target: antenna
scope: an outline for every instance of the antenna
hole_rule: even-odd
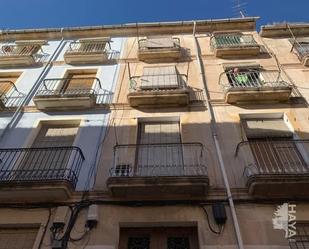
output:
[[[239,16],[242,18],[246,17],[245,16],[245,8],[247,4],[248,3],[241,0],[232,0],[233,2],[233,11],[234,15]]]

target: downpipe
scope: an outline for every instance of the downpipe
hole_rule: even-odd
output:
[[[214,142],[217,156],[219,161],[220,169],[224,182],[226,190],[228,202],[230,207],[234,227],[236,235],[238,246],[239,249],[244,249],[244,246],[237,217],[233,199],[225,167],[220,146],[218,139],[216,124],[216,120],[213,109],[211,104],[205,75],[199,46],[198,41],[196,35],[196,21],[193,21],[193,34],[196,56],[199,68],[200,78],[202,81],[205,89],[206,105],[210,113],[211,123],[211,129],[212,135]]]

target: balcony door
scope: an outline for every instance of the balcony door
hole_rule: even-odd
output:
[[[24,152],[23,158],[19,165],[18,172],[16,177],[35,179],[42,177],[43,178],[55,178],[64,177],[69,160],[72,152],[70,146],[72,146],[78,130],[78,125],[74,124],[61,125],[51,124],[43,124],[30,149]]]
[[[198,244],[197,233],[196,228],[192,227],[171,228],[165,227],[155,228],[121,228],[120,231],[119,249],[198,249]]]
[[[144,176],[155,176],[181,175],[183,171],[183,155],[181,141],[179,122],[143,122],[139,124],[139,130],[136,166],[137,174]]]
[[[301,144],[294,140],[293,139],[293,132],[291,132],[282,118],[265,118],[263,119],[250,119],[243,121],[244,126],[251,150],[256,162],[256,166],[260,173],[300,173],[307,167],[300,150]]]
[[[79,73],[75,72],[77,73],[69,73],[63,83],[61,90],[62,93],[75,95],[76,94],[90,94],[92,91],[93,86],[95,77],[96,77],[96,72],[83,73]]]
[[[179,79],[176,68],[175,66],[164,66],[162,67],[145,67],[143,71],[143,75],[141,78],[141,84],[140,88],[143,90],[147,90],[166,89],[172,89],[179,88]]]

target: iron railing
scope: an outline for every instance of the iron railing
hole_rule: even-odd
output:
[[[297,41],[294,41],[292,48],[292,51],[295,51],[297,56],[298,56],[299,60],[302,60],[304,57],[309,56],[309,43],[305,44],[303,44]]]
[[[186,83],[187,81],[187,75],[185,74],[158,74],[154,75],[132,76],[129,80],[129,84],[130,84],[129,88],[130,92],[147,91],[158,91],[171,90],[186,89],[187,85]]]
[[[71,183],[74,188],[78,180],[78,178],[84,158],[83,154],[80,148],[71,146],[69,147],[56,147],[34,148],[16,148],[0,149],[0,183],[13,182],[19,183],[28,182],[36,182],[59,181],[67,181]]]
[[[139,144],[117,145],[114,148],[114,160],[113,167],[110,171],[110,175],[113,177],[135,177],[142,176],[140,177],[171,176],[205,176],[207,173],[204,146],[200,143],[163,143],[161,144]]]
[[[171,39],[173,43],[173,47],[161,47],[155,48],[156,51],[159,50],[173,49],[178,50],[181,48],[180,45],[180,40],[181,39],[173,37],[175,38],[171,38]],[[138,42],[138,48],[140,51],[145,50],[149,50],[148,45],[147,47],[147,43],[148,39],[140,39]]]
[[[41,50],[41,45],[40,45],[34,44],[36,45],[3,45],[1,48],[0,53],[0,57],[3,56],[33,56]]]
[[[242,72],[238,72],[236,73],[232,71],[221,73],[219,77],[219,83],[225,91],[236,90],[251,90],[264,88],[267,89],[272,88],[289,87],[290,85],[282,77],[278,70],[250,70]]]
[[[49,96],[66,97],[83,96],[87,96],[94,95],[98,94],[100,89],[102,89],[100,80],[95,77],[86,77],[82,78],[56,78],[44,79],[39,88],[35,96]],[[83,80],[85,83],[85,87],[74,87],[74,83],[78,83],[78,85],[83,85]],[[89,81],[93,82],[91,87],[87,87],[87,84]],[[70,86],[71,83],[71,88]]]
[[[235,155],[236,157],[240,156],[241,160],[244,160],[244,175],[248,177],[252,175],[263,175],[298,174],[309,174],[309,140],[284,140],[256,139],[258,140],[245,141],[238,144],[236,150]]]
[[[22,100],[25,96],[26,95],[18,91],[17,87],[15,85],[12,81],[0,80],[0,94],[1,106],[4,107],[15,107],[19,105]]]
[[[75,55],[101,54],[105,55],[107,60],[111,60],[116,59],[119,57],[120,52],[115,50],[112,50],[110,43],[111,42],[101,41],[88,41],[86,42],[74,41],[69,44],[68,50],[67,48],[66,54]]]
[[[309,246],[309,224],[305,222],[296,221],[296,234],[290,238],[289,239],[289,243],[290,249],[307,249]]]
[[[259,47],[258,43],[255,41],[252,35],[234,34],[219,34],[212,36],[210,39],[210,44],[212,48],[220,49],[225,48],[233,48],[252,47]]]

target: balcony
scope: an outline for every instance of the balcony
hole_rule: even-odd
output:
[[[138,41],[138,58],[140,61],[151,62],[168,62],[177,61],[180,59],[182,55],[179,38],[176,38],[164,37],[162,38],[154,38],[142,39]]]
[[[77,147],[48,147],[44,148],[18,148],[0,149],[0,201],[6,202],[41,201],[56,201],[68,199],[74,190],[77,183],[79,174],[84,158],[82,151]]]
[[[78,64],[114,64],[119,56],[119,52],[111,49],[110,40],[94,40],[92,41],[77,41],[71,42],[67,51],[65,52],[64,57],[65,63],[75,65]]]
[[[308,40],[305,42],[299,42],[297,41],[293,43],[292,51],[294,51],[303,65],[305,66],[309,66],[309,42]]]
[[[20,44],[18,45],[4,45],[1,47],[0,54],[0,67],[23,67],[32,66],[36,64],[37,64],[39,57],[38,53],[41,49],[41,45],[37,44],[30,44],[28,45],[24,44]]]
[[[293,199],[300,198],[308,198],[309,194],[309,165],[308,160],[309,144],[309,140],[278,140],[261,139],[243,142],[238,144],[235,155],[244,161],[244,175],[246,179],[249,194],[256,198],[289,198]]]
[[[0,80],[0,110],[5,110],[9,108],[11,108],[18,107],[24,98],[25,96],[26,95],[22,93],[18,91],[18,90],[13,82],[5,80]]]
[[[282,78],[279,71],[275,70],[269,70],[265,71],[261,70],[249,70],[245,71],[236,73],[232,71],[222,73],[219,78],[219,84],[223,87],[225,102],[231,104],[241,102],[249,102],[253,103],[266,102],[285,102],[289,100],[292,91],[292,87],[285,81]]]
[[[85,77],[83,78],[61,78],[45,79],[41,84],[39,89],[36,94],[34,98],[34,102],[37,108],[41,110],[48,110],[55,109],[60,110],[73,109],[84,109],[93,107],[96,103],[99,91],[102,87],[99,79],[95,77]]]
[[[210,42],[211,48],[214,52],[215,56],[224,58],[229,57],[246,57],[253,56],[251,57],[257,56],[260,52],[260,47],[254,39],[252,35],[245,35],[237,33],[229,33],[231,34],[223,33],[217,33],[212,36]]]
[[[130,78],[130,86],[129,93],[127,96],[128,101],[130,106],[135,107],[156,107],[179,106],[185,106],[189,104],[189,92],[186,83],[187,79],[187,75],[181,74],[161,74],[163,75],[155,74],[157,75],[152,75],[134,76]]]
[[[186,198],[205,197],[209,187],[209,181],[205,164],[205,152],[202,144],[198,143],[171,143],[169,144],[142,144],[118,145],[114,147],[114,165],[110,172],[110,176],[107,182],[107,185],[113,195],[121,197],[158,198],[164,198],[168,197],[173,198]]]

